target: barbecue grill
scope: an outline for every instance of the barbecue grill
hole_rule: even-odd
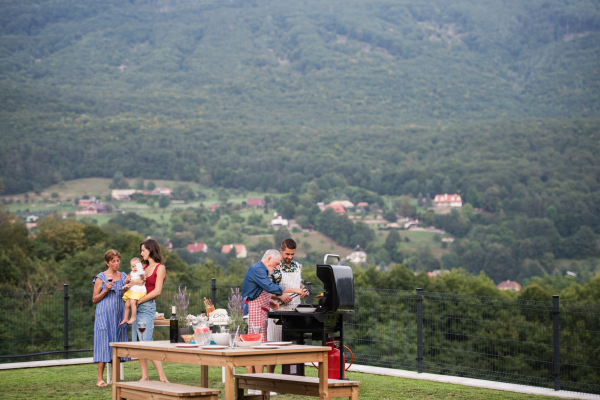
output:
[[[340,259],[339,255],[327,254],[324,258],[324,263],[317,265],[317,276],[323,283],[324,288],[323,296],[319,298],[318,305],[306,306],[314,308],[314,312],[306,313],[301,313],[297,311],[270,311],[267,317],[277,319],[276,324],[282,325],[282,340],[295,340],[300,344],[304,344],[308,334],[311,340],[320,340],[324,346],[328,336],[339,333],[338,337],[340,344],[340,349],[343,349],[343,323],[349,320],[354,311],[354,286],[352,269],[348,266],[339,265]],[[304,375],[304,364],[283,365],[283,373],[295,375]],[[337,258],[339,264],[333,265],[327,264],[327,258]],[[340,377],[343,376],[344,365],[343,357],[340,357]]]

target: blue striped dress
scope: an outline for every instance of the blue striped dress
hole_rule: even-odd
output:
[[[128,342],[127,329],[127,324],[119,326],[119,323],[123,318],[124,313],[123,288],[127,274],[121,272],[121,279],[118,281],[113,281],[113,287],[97,305],[95,313],[94,335],[93,362],[112,362],[112,347],[108,345],[111,342]],[[97,278],[102,281],[102,286],[101,291],[105,289],[107,282],[104,273],[100,273],[93,280],[94,285]],[[131,361],[131,358],[121,358],[121,361]]]

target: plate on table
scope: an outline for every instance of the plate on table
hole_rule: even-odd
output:
[[[252,348],[259,349],[275,349],[279,348],[279,346],[273,345],[259,345],[255,346],[252,346]]]
[[[205,345],[207,346],[202,346],[202,349],[211,349],[209,350],[218,349],[227,349],[228,347],[229,346],[219,345]]]
[[[200,346],[197,344],[176,344],[176,347],[183,348],[196,348]]]
[[[290,341],[286,341],[288,342],[269,342],[265,345],[272,346],[283,346],[290,345],[293,343]]]

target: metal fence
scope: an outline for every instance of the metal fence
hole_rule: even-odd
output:
[[[563,303],[555,295],[552,302],[545,302],[427,292],[355,288],[355,315],[344,325],[345,343],[353,352],[355,363],[360,364],[491,380],[580,392],[600,394],[600,305]],[[91,301],[92,290],[67,290],[40,293],[22,292],[0,293],[0,362],[12,362],[53,358],[66,358],[75,351],[90,357],[93,343],[93,324],[95,307]],[[232,289],[241,288],[241,282],[213,282],[181,285],[191,295],[188,314],[198,314],[204,311],[203,298],[210,298],[217,308],[225,308]],[[168,313],[179,285],[165,285],[156,306],[158,311]],[[168,327],[155,327],[154,340],[168,340]],[[322,289],[313,285],[312,292],[317,293]]]

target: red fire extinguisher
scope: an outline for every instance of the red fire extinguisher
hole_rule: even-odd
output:
[[[327,339],[326,345],[331,347],[331,349],[328,353],[328,379],[342,379],[345,378],[345,372],[341,378],[340,377],[340,351],[339,346],[336,346],[335,342],[340,340],[336,339]],[[346,346],[343,347],[351,353],[351,360],[350,364],[344,371],[348,369],[352,365],[353,361],[353,354],[351,350]],[[343,361],[345,366],[345,356],[342,352]]]

